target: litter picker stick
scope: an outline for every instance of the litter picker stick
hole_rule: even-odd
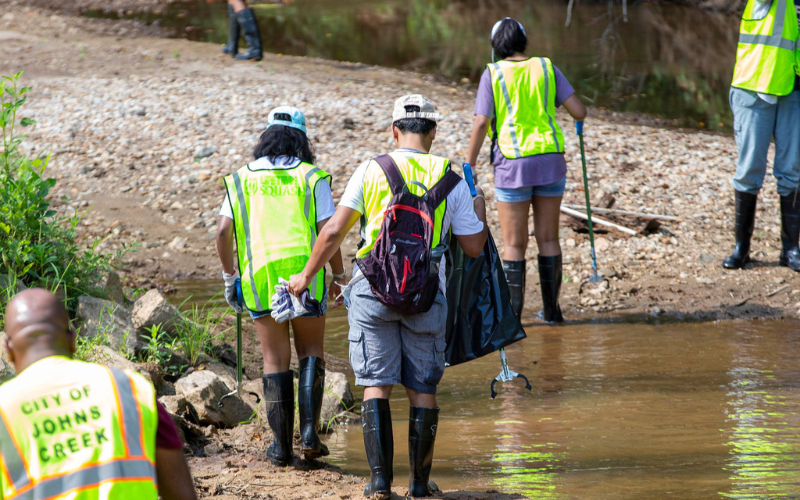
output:
[[[237,312],[236,324],[237,338],[237,372],[236,389],[221,397],[218,403],[219,408],[224,407],[224,400],[235,395],[241,395],[242,391],[243,366],[242,343],[242,312]],[[241,280],[237,279],[235,283],[237,294],[237,302],[240,307],[243,307],[243,296],[241,286]],[[260,404],[260,398],[258,394],[254,392],[247,392],[256,398],[256,404]]]
[[[527,378],[523,375],[515,372],[509,369],[504,348],[500,348],[499,352],[501,361],[501,372],[496,378],[492,380],[490,387],[491,393],[491,398],[494,399],[497,395],[494,386],[497,381],[507,382],[512,380],[515,378],[520,378],[524,380],[526,384],[525,388],[532,391],[532,387]],[[462,167],[467,184],[473,197],[477,194],[470,164],[468,163],[463,163]]]
[[[590,197],[584,147],[583,130],[583,121],[575,121],[576,131],[579,138],[581,157],[583,178],[587,215],[586,219],[588,224],[591,250],[592,268],[592,275],[589,280],[582,283],[579,289],[579,293],[585,284],[589,282],[594,284],[598,284],[608,280],[599,276],[597,270],[597,264],[593,228],[593,224],[590,201]],[[614,225],[619,229],[629,234],[636,235],[635,231]],[[561,211],[565,211],[564,206]],[[577,214],[580,212],[574,212]]]

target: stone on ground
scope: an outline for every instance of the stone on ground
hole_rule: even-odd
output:
[[[176,391],[179,396],[184,396],[188,402],[192,404],[197,411],[201,424],[228,427],[233,427],[250,419],[255,409],[237,395],[231,396],[225,399],[224,405],[221,409],[218,404],[222,396],[230,392],[233,388],[228,387],[217,374],[209,370],[198,370],[179,380],[175,385]]]
[[[354,398],[349,383],[345,374],[337,372],[327,372],[325,379],[325,389],[320,420],[320,424],[323,429],[327,428],[329,423],[331,422],[341,413],[352,409],[354,405]]]
[[[236,385],[236,371],[232,368],[222,363],[216,362],[207,364],[205,369],[213,372],[218,375],[225,384],[233,390]]]
[[[10,361],[8,357],[8,355],[4,346],[5,344],[5,340],[8,338],[4,331],[0,331],[0,360],[2,360],[8,363],[10,363]]]
[[[111,270],[100,277],[94,285],[101,289],[106,296],[112,301],[119,304],[125,304],[125,297],[120,277],[115,271]]]
[[[136,329],[131,321],[131,311],[122,304],[97,298],[85,296],[79,296],[76,317],[80,337],[94,338],[98,335],[106,335],[111,347],[115,350],[126,350],[133,353],[137,348],[138,340]]]
[[[11,281],[7,274],[0,274],[0,290],[5,290],[10,287]],[[15,284],[15,288],[13,291],[14,295],[28,289],[28,287],[21,281],[16,280]]]
[[[0,359],[0,385],[11,379],[15,376],[15,371],[12,365],[4,359]]]
[[[176,334],[177,327],[184,319],[180,311],[168,302],[158,290],[154,289],[149,291],[137,300],[132,309],[132,322],[134,327],[140,330],[150,328],[157,325],[161,325],[161,330],[171,334]]]

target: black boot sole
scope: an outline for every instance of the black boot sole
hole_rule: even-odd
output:
[[[736,262],[729,258],[724,259],[722,263],[722,267],[726,269],[743,269],[746,265],[752,261],[752,260],[749,256],[740,262]]]
[[[785,259],[780,257],[779,264],[782,267],[786,267],[796,272],[800,272],[800,265],[797,265],[793,266]]]

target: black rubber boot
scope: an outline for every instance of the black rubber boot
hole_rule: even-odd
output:
[[[409,455],[410,465],[409,492],[408,497],[417,498],[430,496],[435,492],[439,490],[435,483],[429,481],[434,451],[435,438],[438,425],[439,408],[430,409],[411,406],[409,422]]]
[[[780,265],[788,267],[794,271],[800,272],[800,250],[798,247],[798,240],[800,237],[800,196],[796,201],[794,195],[780,197],[781,217],[781,235],[782,249],[780,257]]]
[[[263,390],[268,422],[274,436],[274,443],[268,448],[267,456],[274,465],[283,467],[288,465],[292,459],[292,443],[294,427],[294,386],[293,375],[291,371],[272,374],[262,374]]]
[[[305,459],[313,459],[330,454],[326,445],[321,442],[317,433],[320,417],[324,387],[325,366],[324,359],[312,356],[299,360],[300,374],[298,390],[298,394],[301,440],[301,451]]]
[[[257,22],[253,12],[250,7],[236,14],[239,24],[242,28],[244,37],[248,44],[248,49],[245,53],[236,55],[235,58],[239,60],[262,60],[262,52],[261,39]]]
[[[538,255],[539,274],[543,305],[543,320],[549,323],[558,323],[564,321],[559,304],[559,297],[562,280],[562,254],[554,256],[546,256]]]
[[[232,5],[228,4],[228,17],[229,31],[227,44],[222,49],[222,53],[234,56],[238,54],[238,46],[240,34],[240,28],[236,14]]]
[[[367,457],[371,472],[370,480],[364,489],[364,496],[369,499],[380,500],[387,500],[391,498],[391,486],[393,479],[393,457],[394,447],[390,407],[388,399],[370,399],[362,403],[362,422],[365,447]]]
[[[503,268],[509,288],[511,300],[512,308],[519,320],[523,310],[526,286],[526,260],[516,261],[503,260]]]
[[[735,233],[736,245],[733,254],[723,260],[722,264],[724,268],[731,269],[739,269],[744,267],[750,260],[749,254],[751,238],[753,233],[757,201],[757,195],[735,191]]]

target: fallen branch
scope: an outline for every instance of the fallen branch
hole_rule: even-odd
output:
[[[628,235],[636,236],[637,232],[633,230],[605,220],[594,216],[592,216],[592,223],[614,228]],[[561,212],[574,217],[584,220],[588,220],[588,216],[585,214],[571,209],[563,205],[561,207]]]
[[[790,285],[785,285],[781,287],[767,294],[766,293],[766,297],[771,297],[785,290],[790,288]]]
[[[680,220],[678,217],[654,214],[640,213],[616,209],[604,208],[599,208],[591,207],[592,212],[617,214],[634,216],[642,218],[657,219],[659,220],[674,221]],[[585,207],[578,205],[563,205],[570,209],[585,210]]]
[[[570,27],[572,18],[572,12],[575,0],[569,0],[569,3],[567,9],[567,16],[566,20],[565,27],[568,28]]]

